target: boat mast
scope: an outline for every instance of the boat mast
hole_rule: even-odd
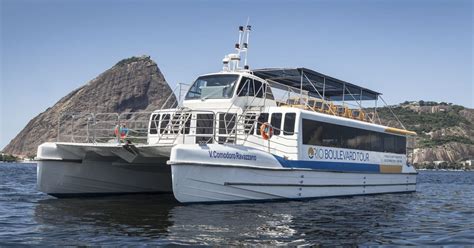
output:
[[[251,28],[250,24],[245,26],[239,26],[239,32],[238,43],[235,44],[236,53],[232,53],[225,56],[223,60],[224,67],[223,68],[224,71],[228,71],[247,70],[249,69],[248,63],[248,49],[249,39]],[[240,67],[241,56],[244,56],[244,68]]]

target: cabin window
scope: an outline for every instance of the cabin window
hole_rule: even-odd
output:
[[[185,127],[181,129],[181,133],[182,135],[184,131],[184,134],[189,134],[190,130],[191,119],[192,119],[191,117],[192,115],[188,113],[189,114],[184,114],[183,117],[183,121],[185,121],[184,126]]]
[[[249,113],[245,115],[244,125],[244,130],[246,134],[250,134],[253,133],[254,127],[255,127],[255,123],[257,115],[256,113]]]
[[[342,132],[341,135],[342,136],[341,141],[341,147],[343,148],[354,149],[358,149],[359,142],[358,141],[359,134],[358,130],[360,129],[351,128],[347,127],[349,128],[342,128],[341,131]]]
[[[334,147],[339,147],[341,143],[341,129],[338,127],[332,128],[326,123],[321,123],[321,127],[323,128],[322,137],[322,144],[323,146]]]
[[[269,114],[267,113],[261,113],[258,118],[257,120],[257,124],[256,131],[257,135],[261,135],[260,128],[263,123],[268,122],[268,120]]]
[[[371,151],[383,152],[383,139],[382,135],[381,135],[377,133],[371,133],[371,141],[370,139],[371,147]],[[397,153],[399,153],[398,151]]]
[[[385,134],[384,141],[384,152],[389,152],[395,150],[395,140],[393,136],[388,134]]]
[[[323,128],[318,122],[310,121],[312,120],[303,119],[302,125],[303,125],[302,131],[303,139],[303,144],[312,145],[322,145],[322,138]]]
[[[236,114],[225,113],[221,113],[220,115],[219,113],[219,126],[218,133],[221,134],[230,134],[234,128],[235,126],[236,118]]]
[[[238,75],[209,75],[207,76],[202,76],[197,79],[191,87],[186,95],[185,100],[204,99],[222,99],[231,98],[233,95],[233,91],[239,77]]]
[[[213,143],[214,125],[214,114],[196,114],[196,132],[197,136],[195,138],[195,143],[200,144],[202,144]]]
[[[181,114],[177,113],[175,113],[170,121],[171,121],[171,129],[173,134],[177,134],[179,131],[181,125],[180,122],[181,118]]]
[[[265,84],[257,80],[251,79],[252,78],[243,77],[239,86],[237,90],[238,97],[239,96],[255,96],[259,98],[263,98],[265,94]],[[273,100],[273,95],[271,95],[271,96]]]
[[[285,115],[284,122],[284,126],[283,131],[284,129],[284,135],[292,135],[294,134],[296,115],[296,113],[286,113]]]
[[[254,83],[256,97],[261,98],[263,98],[265,89],[264,88],[261,82],[257,80],[255,80]]]
[[[265,90],[265,98],[270,100],[274,100],[274,98],[271,88],[268,84],[264,84]]]
[[[162,117],[160,126],[160,130],[159,133],[162,134],[164,133],[168,124],[170,120],[170,114],[163,114]]]
[[[253,96],[255,95],[254,86],[254,80],[246,77],[243,77],[239,85],[237,92],[238,96]]]
[[[213,134],[214,124],[214,114],[197,114],[196,117],[196,134]]]
[[[281,130],[282,113],[272,113],[271,118],[271,124],[274,130],[273,131],[274,135],[279,135]]]
[[[406,137],[400,136],[395,136],[395,153],[404,154],[406,154]]]
[[[345,148],[370,151],[384,152],[402,154],[406,154],[406,137],[367,130],[328,123],[304,119],[303,118],[302,128],[303,126],[302,134],[303,144]]]
[[[160,117],[160,114],[153,114],[151,119],[150,126],[150,134],[157,134],[158,132],[158,130],[157,129]]]

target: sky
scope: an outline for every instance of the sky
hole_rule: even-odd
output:
[[[71,91],[83,85],[122,59],[133,56],[148,55],[156,62],[170,85],[178,83],[191,83],[198,75],[221,70],[223,55],[231,53],[238,37],[237,26],[246,24],[248,17],[252,28],[249,45],[249,64],[251,68],[286,67],[305,67],[382,93],[387,103],[394,104],[409,100],[428,100],[450,102],[474,108],[473,65],[473,2],[468,0],[393,0],[249,1],[204,1],[88,0],[0,0],[1,21],[0,52],[0,150],[34,117],[45,110]]]

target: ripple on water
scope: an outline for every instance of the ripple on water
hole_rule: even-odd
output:
[[[56,199],[35,191],[36,171],[35,165],[13,164],[0,164],[0,240],[0,244],[67,245],[135,245],[140,244],[210,246],[259,244],[272,246],[281,245],[430,245],[474,245],[474,210],[474,173],[452,172],[421,172],[418,178],[417,192],[410,194],[395,194],[341,198],[330,198],[307,201],[299,201],[210,205],[201,204],[191,205],[179,205],[171,195],[145,195],[68,199]]]

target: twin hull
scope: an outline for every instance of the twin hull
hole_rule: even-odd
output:
[[[282,165],[282,161],[271,154],[260,150],[242,146],[213,144],[203,145],[177,145],[173,148],[167,166],[165,162],[168,157],[159,155],[144,162],[129,162],[110,159],[113,154],[106,154],[115,148],[95,146],[89,150],[72,146],[47,143],[40,146],[37,173],[39,190],[51,195],[61,197],[94,194],[138,193],[154,192],[173,193],[177,200],[184,203],[199,202],[213,202],[312,198],[321,197],[410,192],[416,191],[416,173],[412,167],[403,168],[404,173],[388,173],[327,171],[304,168],[287,168]],[[95,156],[91,156],[91,150],[95,150]],[[97,159],[99,153],[103,155],[102,159]],[[120,150],[112,153],[120,154]],[[107,157],[110,161],[103,161]]]

